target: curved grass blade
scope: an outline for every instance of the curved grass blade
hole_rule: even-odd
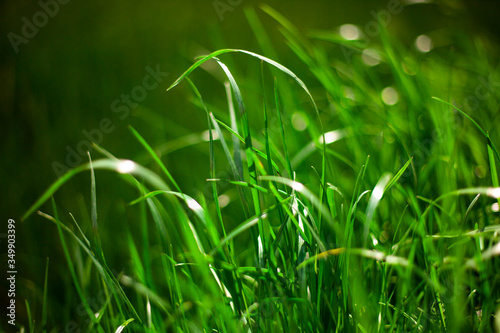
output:
[[[388,191],[400,178],[406,170],[413,160],[413,157],[410,157],[410,158],[405,164],[397,173],[389,182],[386,186],[384,190],[384,192]]]
[[[269,212],[273,211],[278,205],[274,205],[267,209],[262,212],[260,216],[254,216],[244,222],[230,232],[225,238],[221,240],[219,244],[211,251],[210,256],[213,256],[217,250],[243,232],[249,229],[259,223],[259,221],[267,218]]]
[[[158,190],[146,194],[143,196],[129,203],[129,205],[134,205],[140,202],[161,194],[170,194],[180,198],[184,200],[187,206],[201,219],[205,222],[205,215],[202,213],[203,209],[199,203],[191,197],[185,194],[173,191],[162,190]]]
[[[487,226],[483,228],[473,230],[462,233],[447,233],[430,235],[426,235],[426,237],[434,239],[449,238],[455,238],[464,236],[471,237],[477,237],[477,236],[486,234],[491,233],[496,233],[500,232],[500,224],[495,224],[497,225],[493,225]]]
[[[500,187],[477,187],[475,188],[471,188],[461,189],[449,192],[442,195],[433,201],[429,200],[430,205],[427,208],[422,214],[420,218],[425,217],[430,211],[433,206],[438,206],[437,202],[447,197],[451,196],[468,195],[472,194],[477,195],[479,194],[484,195],[491,197],[495,199],[500,199]]]
[[[363,241],[364,247],[366,247],[367,243],[369,230],[370,226],[375,210],[380,202],[383,196],[389,182],[391,178],[391,174],[385,174],[380,178],[373,191],[368,204],[366,212],[366,219],[365,223]]]
[[[142,136],[131,126],[129,126],[129,128],[133,134],[141,144],[148,152],[153,159],[158,165],[172,183],[177,191],[181,193],[182,193],[182,191],[173,177],[159,157],[152,148]]]
[[[333,220],[328,210],[313,193],[302,184],[302,183],[285,178],[276,176],[261,176],[258,178],[262,180],[273,181],[277,182],[288,186],[294,190],[304,195],[318,210],[328,221],[333,226]]]
[[[239,186],[257,189],[258,190],[264,193],[268,193],[268,190],[265,188],[259,185],[254,185],[247,182],[241,181],[234,181],[226,179],[207,179],[207,181],[215,182],[220,181],[228,182],[228,183]]]
[[[343,156],[337,152],[324,147],[328,145],[350,136],[350,133],[345,129],[339,129],[337,130],[331,131],[324,133],[319,136],[317,140],[313,140],[306,145],[292,158],[291,163],[292,167],[297,167],[313,153],[318,149],[325,149],[325,152],[334,156],[342,161],[352,168],[354,169],[353,163]],[[319,144],[314,143],[317,141]]]
[[[133,321],[134,321],[134,318],[131,318],[127,320],[116,329],[115,333],[121,333],[126,326]]]
[[[238,49],[223,49],[214,52],[208,55],[203,57],[194,64],[189,68],[175,81],[171,85],[167,90],[168,91],[175,87],[177,85],[197,68],[207,61],[225,53],[243,53],[259,59],[275,67],[284,73],[292,77],[307,94],[309,97],[316,111],[319,114],[316,104],[312,96],[307,87],[301,79],[290,70],[286,67],[280,64],[275,61],[263,56],[249,51]]]
[[[233,134],[232,138],[233,146],[233,150],[234,160],[238,174],[239,179],[242,179],[243,173],[243,165],[242,161],[240,143],[237,136]],[[238,129],[235,112],[232,97],[231,85],[229,82],[225,82],[225,87],[230,118],[231,123],[231,127],[236,134],[238,134]]]
[[[237,137],[240,142],[245,143],[245,139],[235,132],[226,124],[220,120],[218,119],[211,113],[210,115],[213,120],[214,121],[221,125],[232,134]],[[255,154],[264,159],[267,161],[267,154],[259,150],[252,146],[252,149]],[[280,169],[274,160],[271,160],[272,166],[275,168],[273,169],[279,172]]]
[[[468,207],[464,216],[464,218],[462,222],[462,225],[466,222],[470,213],[477,202],[481,195],[482,194],[478,194],[472,201]]]
[[[406,258],[393,255],[388,255],[380,251],[361,248],[354,248],[350,249],[340,248],[336,248],[318,254],[307,259],[298,266],[297,269],[303,269],[304,267],[313,263],[317,260],[327,258],[331,256],[337,256],[345,253],[357,255],[365,258],[383,262],[389,265],[401,266],[409,268],[427,281],[432,286],[437,290],[442,290],[442,286],[437,281],[433,281],[423,270],[413,264]]]
[[[223,54],[230,53],[241,53],[249,55],[267,63],[284,73],[291,77],[305,92],[308,96],[311,103],[315,111],[319,123],[321,128],[321,132],[324,133],[323,126],[321,118],[319,114],[319,110],[313,97],[309,90],[303,81],[294,73],[291,70],[275,61],[263,56],[249,51],[238,49],[223,49],[214,52],[208,55],[203,57],[190,67],[176,80],[175,80],[167,90],[168,91],[178,85],[181,81],[187,77],[197,68],[207,61],[216,57]],[[323,159],[326,159],[325,154],[323,150]]]
[[[141,177],[153,186],[162,189],[170,189],[167,185],[157,174],[146,168],[132,161],[127,160],[100,159],[93,162],[92,166],[95,169],[111,170],[123,174],[132,174]],[[22,220],[25,220],[43,204],[63,185],[78,173],[91,169],[90,163],[87,163],[70,170],[53,183],[42,195],[28,210],[22,217]]]

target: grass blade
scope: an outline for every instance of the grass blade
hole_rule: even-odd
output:
[[[133,321],[134,321],[134,318],[131,318],[127,320],[116,329],[115,333],[121,333],[127,325]]]
[[[168,189],[168,187],[161,178],[159,178],[156,174],[132,161],[128,160],[99,159],[93,162],[92,168],[95,169],[111,170],[121,174],[133,174],[143,178],[153,186],[159,188]],[[51,197],[58,189],[76,175],[81,172],[91,169],[90,163],[88,163],[72,169],[66,173],[49,187],[42,195],[28,210],[23,216],[22,220],[26,219]]]
[[[363,238],[364,242],[364,247],[366,247],[367,243],[370,226],[376,208],[380,202],[383,196],[385,191],[384,189],[388,188],[387,184],[388,185],[391,178],[391,174],[384,174],[380,179],[374,189],[370,198],[366,212],[366,220],[364,230],[364,234]]]

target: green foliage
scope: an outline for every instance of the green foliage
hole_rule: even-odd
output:
[[[68,265],[47,260],[42,310],[35,314],[32,300],[26,301],[30,321],[24,324],[27,330],[61,331],[66,323],[55,322],[49,313],[57,301],[51,300],[50,279],[55,265],[72,277],[63,289],[73,305],[86,315],[75,320],[86,331],[110,332],[219,331],[395,332],[432,331],[492,331],[500,298],[498,272],[500,250],[498,204],[498,136],[494,121],[498,115],[499,90],[493,90],[477,112],[455,106],[474,94],[478,77],[498,77],[499,73],[486,55],[473,49],[457,49],[452,56],[445,48],[424,55],[399,43],[380,25],[380,44],[373,39],[368,47],[380,56],[380,64],[371,68],[362,60],[361,47],[328,31],[306,35],[270,6],[262,8],[275,22],[299,61],[287,67],[271,59],[277,55],[255,10],[247,10],[246,15],[264,55],[244,50],[223,49],[200,58],[169,87],[169,94],[183,94],[176,86],[188,86],[192,104],[208,122],[208,161],[201,152],[191,162],[210,165],[206,175],[184,175],[199,183],[197,191],[182,189],[165,162],[166,155],[157,154],[159,144],[131,127],[132,135],[147,153],[142,164],[117,158],[96,145],[103,157],[76,168],[59,178],[24,215],[25,220],[52,198],[58,189],[80,173],[90,170],[91,198],[91,218],[81,223],[92,227],[71,227],[53,200],[52,215],[38,213],[54,223]],[[133,217],[121,225],[119,237],[102,222],[116,217],[99,215],[99,170],[110,170],[137,192],[123,211]],[[227,83],[212,87],[227,93],[228,105],[219,105],[189,77],[209,61],[219,65]],[[239,64],[241,60],[259,73],[246,77],[225,63]],[[388,104],[381,92],[388,86],[396,102]],[[117,256],[127,263],[125,268],[115,266]],[[104,291],[97,305],[93,298],[99,291]],[[120,197],[120,193],[111,191],[106,195]],[[302,79],[291,68],[305,73]],[[234,112],[233,97],[240,113]]]

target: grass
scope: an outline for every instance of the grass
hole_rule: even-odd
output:
[[[29,321],[21,324],[24,330],[50,332],[88,331],[107,332],[221,331],[308,331],[355,332],[490,331],[499,327],[499,199],[497,130],[500,94],[495,84],[477,94],[484,78],[496,83],[499,74],[489,54],[498,51],[499,46],[452,32],[446,32],[458,41],[452,52],[447,44],[424,54],[398,42],[382,26],[379,38],[367,46],[380,56],[380,64],[370,67],[362,59],[363,43],[344,40],[336,33],[319,31],[304,35],[269,5],[261,8],[275,22],[298,61],[287,67],[278,62],[278,55],[255,10],[246,9],[246,16],[261,49],[259,53],[225,48],[200,58],[171,84],[168,94],[180,94],[183,88],[190,107],[198,108],[207,121],[208,137],[196,136],[175,144],[185,150],[193,144],[206,145],[208,155],[190,156],[191,162],[208,165],[207,174],[185,175],[199,184],[196,190],[183,190],[165,163],[168,153],[157,155],[161,142],[148,142],[148,134],[129,129],[146,153],[144,166],[130,160],[118,158],[98,145],[88,163],[72,170],[57,180],[24,215],[25,226],[35,222],[29,216],[38,211],[59,238],[66,262],[46,261],[41,306],[37,297],[26,300]],[[52,196],[79,173],[90,174],[90,217],[79,221],[60,208]],[[103,169],[117,173],[115,181],[128,183],[136,192],[120,216],[99,215],[99,175]],[[211,96],[212,91],[199,90],[193,75],[204,69],[223,73],[226,79],[212,86],[226,93],[226,102]],[[69,276],[61,286],[68,304],[60,316],[52,281],[57,270]],[[105,221],[127,217],[118,230],[108,230]],[[249,73],[226,65],[246,64]],[[209,61],[220,66],[216,69],[201,66]],[[389,103],[382,90],[397,100]],[[112,190],[105,195],[120,197],[120,193]],[[353,56],[344,58],[347,49]]]

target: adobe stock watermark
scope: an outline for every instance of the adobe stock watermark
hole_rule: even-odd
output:
[[[363,31],[363,39],[364,43],[361,47],[367,47],[371,43],[372,39],[377,37],[380,33],[380,25],[385,28],[391,23],[393,15],[397,15],[402,12],[404,8],[400,0],[389,0],[386,9],[378,10],[380,11],[371,10],[370,14],[374,19],[365,24]],[[352,60],[352,55],[358,52],[345,46],[341,45],[341,49],[343,53],[344,57],[349,64]],[[358,31],[353,32],[357,35]],[[357,37],[353,38],[357,40]]]
[[[92,142],[99,145],[103,141],[105,134],[111,134],[116,128],[116,123],[110,118],[105,117],[101,119],[98,126],[90,130],[84,129],[81,132],[86,139],[80,140],[74,149],[68,145],[66,147],[67,154],[64,163],[56,161],[52,162],[52,167],[57,176],[59,177],[70,169],[79,166],[87,157],[87,151],[92,151]],[[149,93],[157,88],[169,74],[168,72],[162,72],[159,63],[154,69],[147,65],[146,70],[147,74],[143,77],[142,84],[136,86],[131,89],[130,94],[123,94],[112,102],[110,106],[111,112],[117,115],[118,119],[123,121],[129,116],[131,111],[137,107],[139,103],[145,100]]]
[[[212,4],[219,17],[219,18],[222,23],[224,20],[224,13],[229,12],[227,11],[232,12],[236,6],[238,6],[244,1],[242,0],[214,0]]]
[[[19,35],[13,32],[8,32],[7,37],[16,55],[19,51],[19,46],[22,44],[26,44],[38,34],[39,30],[46,26],[51,18],[53,18],[59,13],[60,5],[67,5],[71,0],[40,0],[38,3],[41,9],[33,14],[31,20],[26,17],[22,17],[21,20],[23,24]]]

